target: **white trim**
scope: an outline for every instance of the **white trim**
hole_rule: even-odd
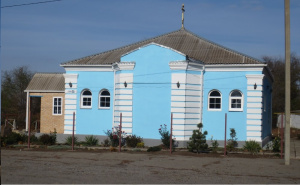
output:
[[[133,70],[135,67],[135,62],[121,62],[117,63],[117,65],[120,71],[121,70]]]
[[[186,55],[172,48],[162,45],[158,44],[154,42],[152,42],[147,44],[146,44],[142,46],[140,46],[140,47],[130,51],[122,55],[121,54],[121,58],[125,56],[130,54],[131,53],[141,49],[148,46],[153,45],[154,45],[164,48],[171,50],[183,56],[187,56]]]
[[[29,117],[29,102],[30,100],[29,91],[27,91],[26,102],[26,131],[28,131],[28,127]]]
[[[110,109],[111,106],[111,98],[111,94],[108,89],[103,88],[103,90],[102,88],[98,94],[98,109]],[[101,97],[103,97],[108,98],[109,96],[109,104],[110,106],[108,107],[101,107]],[[106,91],[110,94],[108,95],[102,95],[100,94],[104,91]]]
[[[188,64],[188,62],[184,61],[176,61],[178,62],[171,61],[173,62],[169,62],[169,66],[171,70],[187,70]]]
[[[75,110],[77,106],[78,105],[65,105],[65,110]]]
[[[66,72],[75,71],[111,71],[111,72],[113,71],[112,66],[113,65],[59,65],[65,68]]]
[[[231,64],[223,64],[219,65],[205,65],[206,69],[204,70],[209,71],[221,71],[219,72],[228,71],[258,71],[262,72],[265,66],[268,66],[265,64],[235,64],[237,65]]]
[[[244,101],[244,96],[242,92],[240,90],[236,89],[234,90],[232,90],[229,95],[229,111],[235,112],[239,112],[243,111]],[[231,103],[231,101],[232,99],[241,100],[241,108],[232,108]],[[241,97],[233,97],[231,96],[234,91],[238,91],[241,95]]]
[[[91,90],[87,89],[83,89],[81,93],[80,94],[80,108],[83,109],[91,109],[92,108],[92,93]],[[83,98],[91,98],[91,105],[89,106],[83,106]],[[91,94],[91,95],[83,95],[84,90],[85,91],[89,91]]]
[[[247,130],[247,137],[250,136],[254,136],[261,137],[262,133],[260,132],[253,132],[249,131],[249,133]]]
[[[262,130],[262,126],[248,126],[246,127],[247,129],[245,130],[250,131],[261,131]]]
[[[222,95],[220,91],[216,89],[213,89],[209,91],[208,96],[208,100],[207,102],[208,106],[207,104],[208,111],[222,111]],[[215,91],[219,92],[220,96],[220,108],[210,108],[210,98],[214,98],[209,95],[213,92]]]
[[[63,109],[63,98],[62,97],[53,97],[52,106],[52,115],[54,116],[58,116],[62,115]],[[60,98],[61,100],[61,105],[60,106],[61,110],[60,114],[58,113],[55,114],[54,111],[55,108],[54,101],[55,98],[59,99]],[[57,104],[57,109],[59,107]]]
[[[262,120],[247,120],[247,125],[262,125]]]

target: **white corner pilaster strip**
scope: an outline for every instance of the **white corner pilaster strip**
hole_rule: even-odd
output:
[[[64,127],[64,134],[72,134],[73,124],[73,114],[75,111],[75,116],[76,114],[77,98],[77,84],[78,74],[64,74],[65,80],[65,104]],[[74,132],[76,135],[76,116],[75,117],[75,128]]]
[[[247,82],[247,140],[253,140],[261,142],[262,140],[262,130],[263,110],[263,81],[264,75],[262,74],[248,74],[247,76],[246,74]]]

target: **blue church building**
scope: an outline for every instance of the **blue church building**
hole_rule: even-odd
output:
[[[171,112],[173,116],[173,136],[178,141],[188,141],[199,122],[204,124],[203,130],[208,131],[207,139],[213,138],[220,141],[224,140],[225,114],[227,114],[227,128],[235,128],[239,141],[255,140],[263,145],[270,139],[272,126],[272,113],[271,109],[272,85],[273,79],[267,65],[256,59],[207,40],[181,27],[182,29],[98,54],[60,64],[65,69],[63,87],[61,116],[63,116],[62,126],[64,134],[72,134],[73,112],[76,112],[75,125],[75,133],[87,135],[104,135],[104,131],[120,124],[120,113],[122,113],[122,122],[123,130],[127,133],[151,139],[161,139],[158,130],[165,123],[170,129],[170,122]],[[33,92],[28,87],[27,92]],[[58,105],[53,102],[53,107]]]

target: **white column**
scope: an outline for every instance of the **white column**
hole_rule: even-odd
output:
[[[29,91],[27,91],[26,106],[26,131],[28,131],[28,127],[29,117]]]

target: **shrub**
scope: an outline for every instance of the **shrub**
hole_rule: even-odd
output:
[[[260,144],[255,141],[251,140],[249,141],[245,141],[245,144],[243,148],[248,151],[253,155],[258,153],[261,149],[261,148]]]
[[[24,135],[19,134],[19,133],[12,132],[6,137],[2,137],[1,139],[1,143],[2,141],[3,145],[7,145],[16,144],[20,141],[24,141],[25,139]]]
[[[137,148],[144,148],[144,143],[142,142],[138,143],[137,144]]]
[[[65,144],[68,145],[72,145],[72,136],[68,136],[65,140]],[[78,145],[79,141],[78,143],[78,137],[74,136],[74,145]]]
[[[219,144],[217,141],[218,140],[213,140],[213,136],[211,139],[211,143],[212,147],[211,147],[213,152],[216,152],[218,148]]]
[[[98,145],[99,140],[94,136],[92,135],[90,136],[86,136],[85,139],[85,144],[88,146],[93,146]]]
[[[47,134],[44,134],[40,136],[39,139],[40,142],[45,145],[54,145],[56,142],[56,136]]]
[[[110,141],[107,137],[104,141],[105,142],[100,143],[102,144],[102,146],[106,147],[110,146]]]
[[[170,148],[170,134],[167,128],[167,126],[165,123],[164,126],[160,125],[159,132],[159,133],[161,136],[161,140],[164,146],[164,147],[169,148]],[[176,146],[175,140],[173,138],[172,140],[172,146],[173,144],[172,148],[175,148]]]
[[[115,147],[119,146],[119,138],[121,134],[121,146],[124,146],[125,145],[125,141],[126,133],[124,131],[121,133],[120,134],[120,130],[118,126],[117,126],[113,128],[112,127],[112,132],[111,130],[107,130],[106,133],[104,130],[104,132],[108,137],[110,140],[110,142],[111,146]]]
[[[230,139],[228,139],[228,142],[226,148],[227,146],[228,151],[232,151],[235,150],[236,146],[237,148],[238,146],[236,135],[236,132],[234,128],[230,128]]]
[[[272,151],[275,152],[280,152],[281,150],[280,151],[281,143],[281,138],[279,137],[275,137],[273,141],[272,142]]]
[[[40,143],[38,138],[33,134],[30,136],[30,143],[40,144],[38,143]],[[24,143],[28,142],[28,136],[27,135],[23,135],[23,139],[24,137],[23,141]]]
[[[203,124],[201,123],[197,124],[198,130],[193,130],[193,132],[192,137],[189,138],[190,142],[188,142],[188,146],[187,147],[190,152],[194,152],[196,149],[197,154],[202,151],[203,151],[207,150],[208,146],[206,143],[206,136],[208,133],[209,132],[205,131],[203,133],[200,131],[203,127]]]
[[[154,147],[149,147],[147,150],[147,152],[150,152],[161,151],[161,147],[159,146],[152,146]]]
[[[132,136],[127,136],[126,139],[126,145],[129,147],[136,147],[139,142],[140,144],[143,140],[142,138],[135,135],[130,135]]]

